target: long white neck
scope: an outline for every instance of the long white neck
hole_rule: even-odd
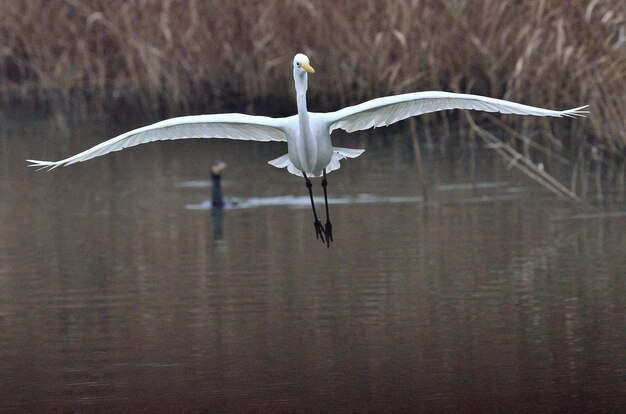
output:
[[[294,69],[294,74],[298,115],[299,131],[301,143],[297,148],[298,153],[302,166],[310,171],[313,167],[317,158],[317,145],[310,128],[309,114],[307,110],[306,95],[308,80],[305,72]]]
[[[299,140],[300,144],[296,147],[300,164],[305,168],[313,168],[317,154],[317,144],[311,132],[311,126],[309,122],[309,113],[306,107],[306,93],[308,80],[306,72],[294,68],[293,73],[293,77],[296,83],[296,101],[298,105],[298,126],[300,138]]]
[[[301,132],[309,131],[309,118],[307,108],[306,98],[306,94],[308,86],[308,82],[307,73],[294,69],[294,75],[296,94],[298,115],[299,119],[300,129]]]

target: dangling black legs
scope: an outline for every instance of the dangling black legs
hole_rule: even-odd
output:
[[[322,225],[317,215],[312,192],[312,184],[310,180],[304,172],[302,173],[304,177],[309,194],[314,218],[314,226],[316,233],[316,238],[319,239],[329,247],[331,242],[333,241],[332,226],[329,216],[329,211],[327,191],[327,181],[325,169],[323,172],[322,185],[324,193],[326,220],[325,226]]]
[[[319,220],[317,215],[313,198],[312,189],[312,184],[310,180],[303,171],[303,175],[305,179],[307,188],[309,193],[312,209],[314,217],[314,226],[316,233],[316,238],[321,239],[323,243],[328,243],[324,237],[325,232],[323,226]]]
[[[330,221],[329,214],[328,200],[327,193],[327,182],[325,169],[324,168],[323,175],[321,184],[323,188],[325,204],[326,218],[325,228],[326,240],[327,248],[333,240],[332,231],[332,225]]]

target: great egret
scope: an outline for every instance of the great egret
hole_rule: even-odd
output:
[[[31,166],[51,169],[83,161],[115,151],[147,142],[187,138],[224,138],[261,141],[286,141],[288,153],[268,162],[273,166],[286,169],[291,173],[304,178],[309,194],[313,212],[316,237],[328,246],[333,240],[332,225],[329,218],[326,174],[340,168],[340,159],[359,157],[364,149],[351,149],[332,146],[330,135],[335,129],[343,129],[350,132],[388,125],[412,116],[449,109],[468,109],[511,114],[562,117],[584,116],[586,106],[560,111],[535,107],[483,96],[435,91],[409,93],[378,98],[332,112],[324,113],[308,112],[306,98],[309,74],[316,73],[306,55],[299,53],[293,58],[293,68],[297,105],[297,115],[279,118],[232,113],[188,116],[173,118],[132,130],[68,158],[56,162],[48,161],[28,160]],[[310,177],[322,177],[326,211],[326,224],[322,226],[315,208]]]

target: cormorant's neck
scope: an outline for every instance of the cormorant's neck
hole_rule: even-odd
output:
[[[221,176],[218,174],[212,173],[212,206],[215,208],[219,208],[224,207],[224,203],[222,194],[221,185]]]

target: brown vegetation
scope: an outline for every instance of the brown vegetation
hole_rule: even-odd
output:
[[[555,148],[568,137],[594,137],[614,156],[622,159],[626,135],[626,14],[623,0],[557,1],[531,0],[408,0],[382,1],[364,0],[345,2],[325,0],[212,1],[140,0],[19,0],[0,2],[0,92],[6,105],[17,97],[46,102],[53,98],[74,108],[109,111],[120,101],[137,103],[145,110],[178,114],[202,109],[222,111],[227,106],[268,114],[280,112],[292,98],[290,62],[295,51],[307,52],[318,71],[310,88],[311,109],[328,110],[381,95],[411,91],[437,89],[481,94],[557,109],[590,104],[591,114],[585,121],[563,123],[527,117],[510,117],[506,123],[522,131],[549,131],[540,145]],[[446,119],[425,117],[422,122]],[[272,103],[257,109],[254,105]]]

